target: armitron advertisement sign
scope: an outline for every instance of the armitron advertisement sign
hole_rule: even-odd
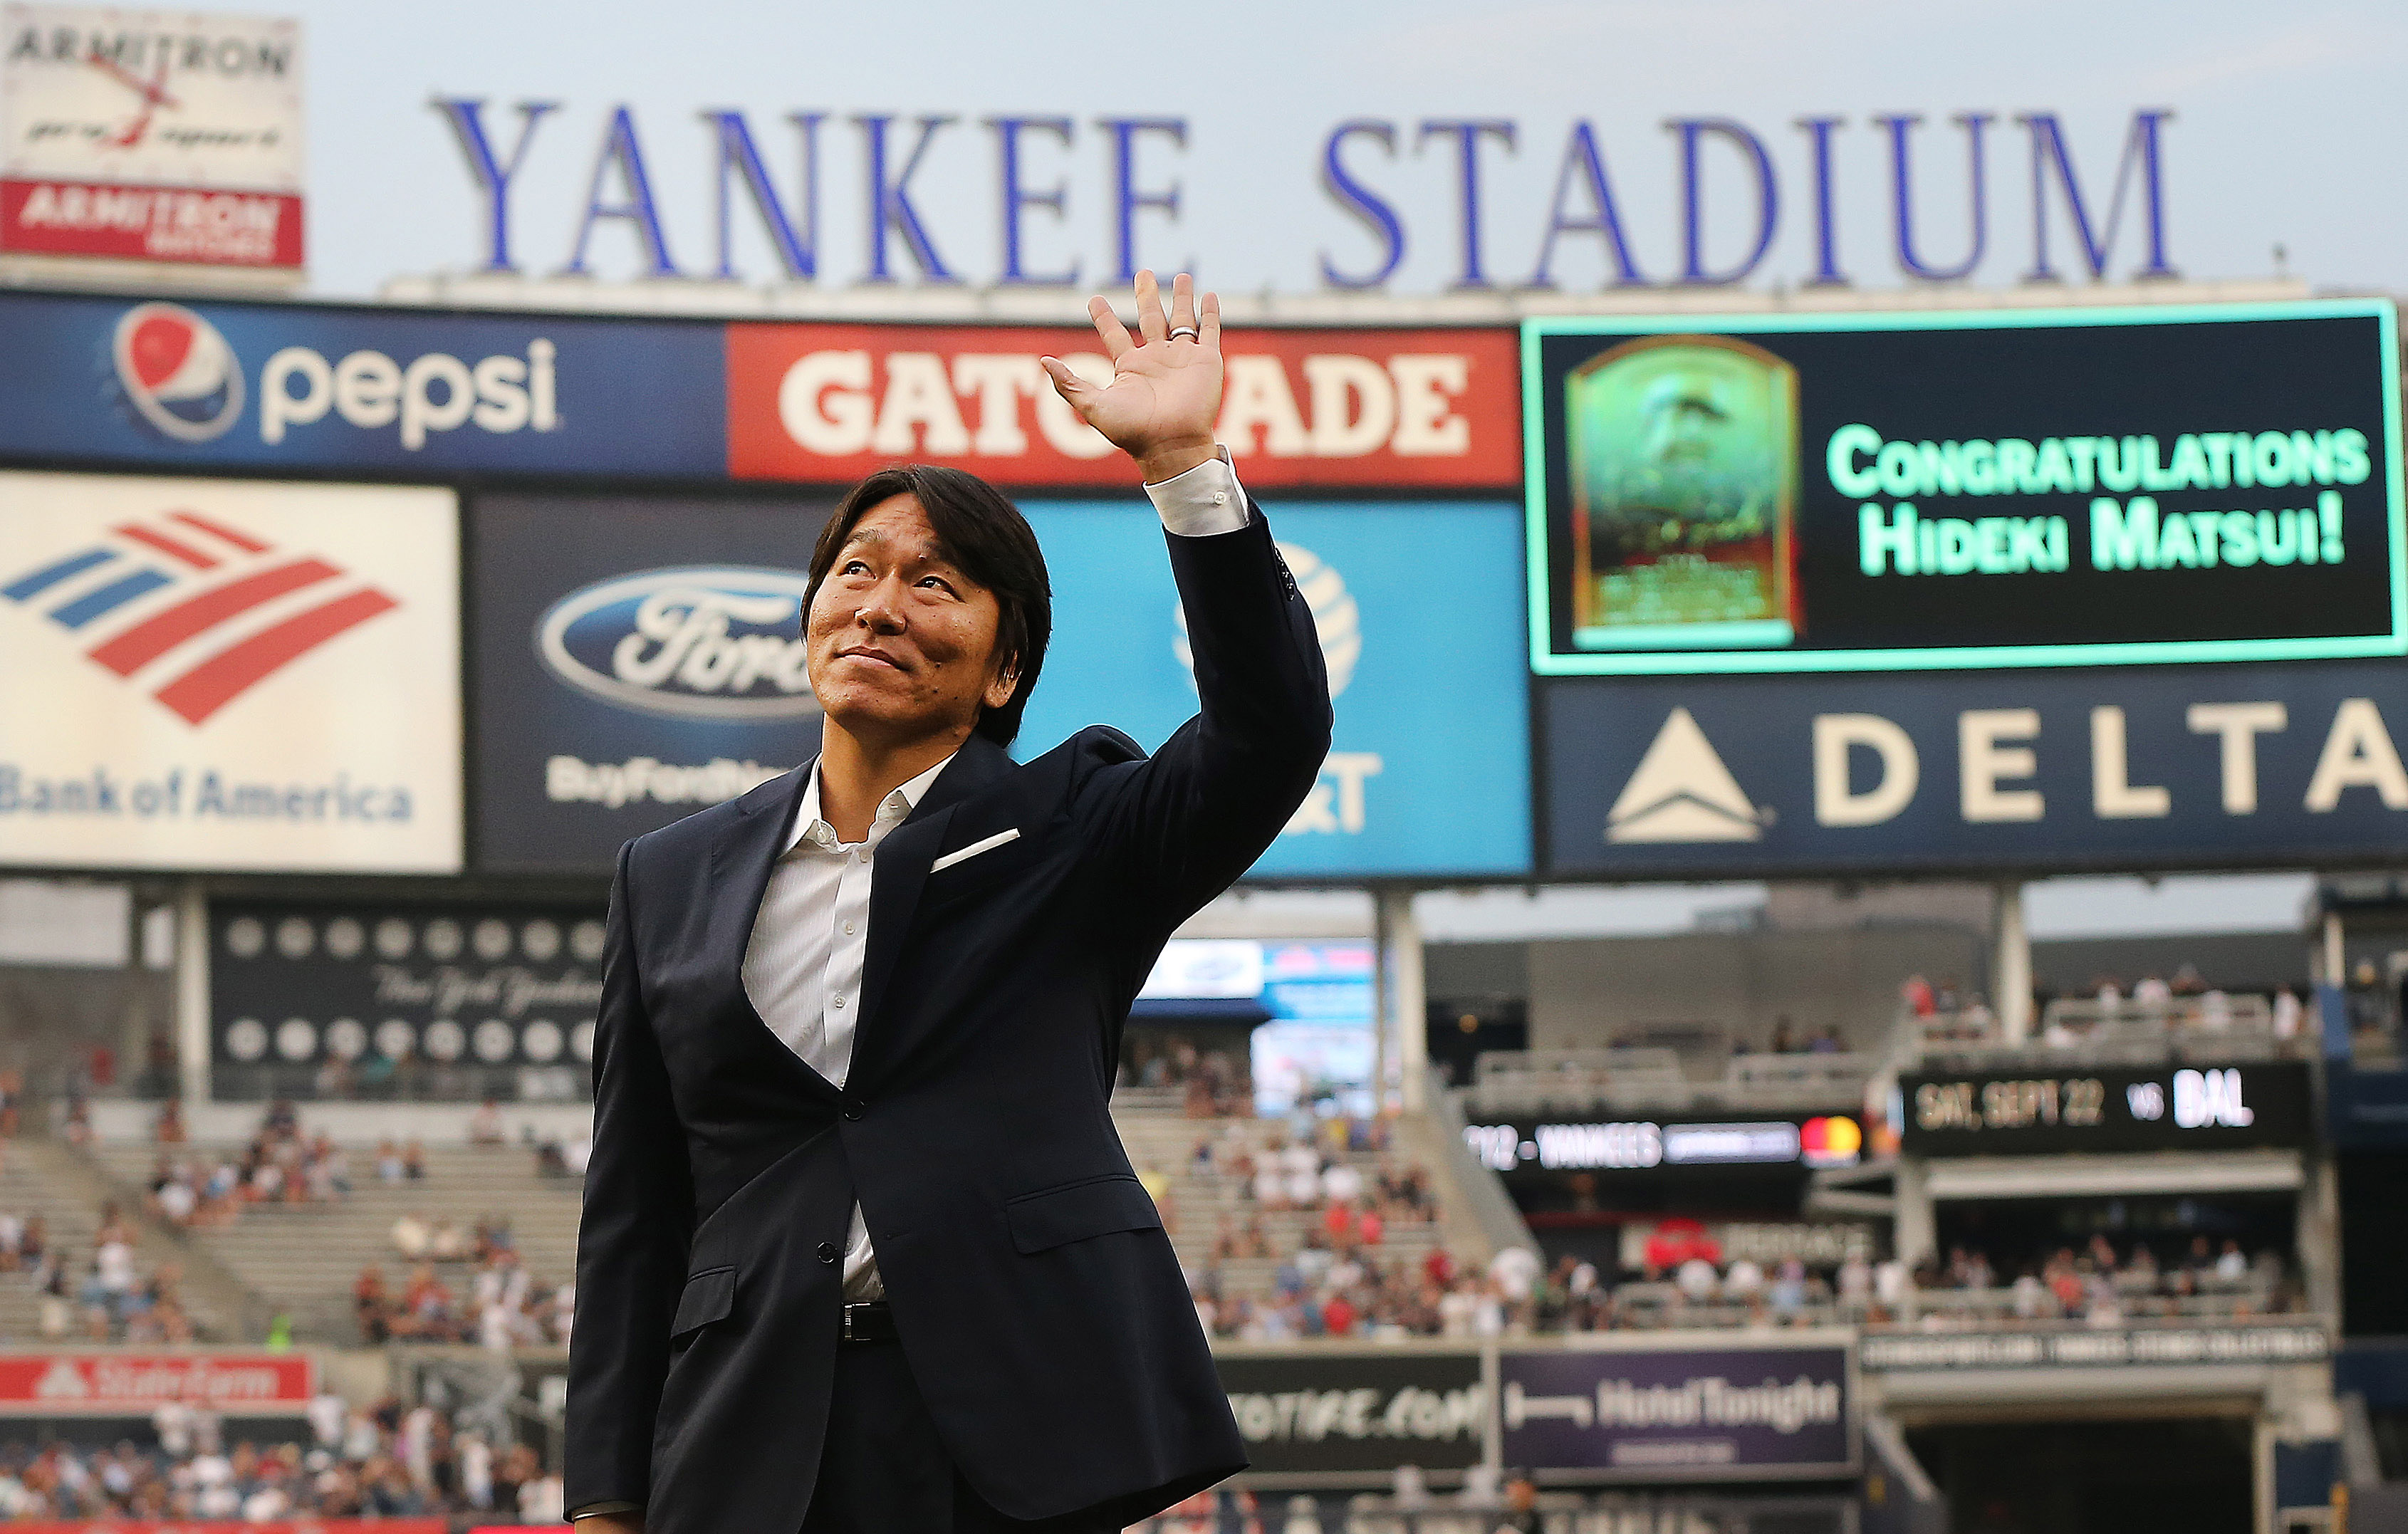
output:
[[[22,1354],[0,1357],[0,1414],[146,1416],[169,1400],[206,1404],[226,1415],[297,1414],[315,1392],[313,1363],[304,1355],[151,1354]]]
[[[0,15],[0,251],[235,267],[298,269],[304,260],[303,65],[300,23],[287,19],[41,5],[8,5]]]
[[[462,864],[456,508],[450,490],[0,472],[0,653],[7,656],[0,713],[0,865],[94,868],[455,872]]]
[[[1095,380],[1111,376],[1092,330],[735,323],[727,331],[729,468],[734,478],[845,483],[897,458],[954,466],[1003,485],[1129,485],[1126,463],[1059,398],[1039,364],[1050,353]],[[1504,487],[1519,481],[1521,464],[1512,334],[1498,330],[1347,331],[1251,330],[1231,336],[1219,437],[1237,455],[1249,486]]]

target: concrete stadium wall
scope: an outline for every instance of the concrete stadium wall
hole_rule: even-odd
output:
[[[1886,1041],[1902,980],[1918,971],[1936,983],[1950,976],[1969,991],[1987,988],[1987,944],[1985,936],[1962,926],[1936,924],[1799,932],[1704,932],[1638,938],[1535,942],[1528,946],[1530,1045],[1537,1049],[1592,1048],[1621,1041],[1670,1043],[1693,1037],[1704,1050],[1736,1039],[1761,1051],[1780,1016],[1786,1015],[1800,1039],[1828,1025],[1851,1047],[1876,1048]]]

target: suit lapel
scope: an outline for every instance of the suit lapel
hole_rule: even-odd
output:
[[[954,807],[1010,773],[1016,766],[1005,751],[982,737],[972,736],[936,779],[910,816],[880,844],[875,860],[864,976],[862,1011],[856,1026],[851,1082],[864,1081],[866,1066],[874,1070],[874,1046],[881,1033],[877,1026],[896,963],[905,943],[932,864],[939,854]]]
[[[806,786],[816,765],[815,757],[791,772],[758,786],[737,800],[737,816],[724,824],[713,842],[711,886],[714,896],[708,932],[710,972],[724,978],[732,990],[731,1008],[749,1019],[815,1096],[834,1098],[841,1095],[835,1086],[806,1063],[761,1020],[743,986],[742,970],[746,952],[776,861],[788,843]]]

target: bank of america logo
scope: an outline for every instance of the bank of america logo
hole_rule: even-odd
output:
[[[1662,842],[1759,841],[1771,812],[1753,805],[1688,710],[1674,708],[1608,813],[1605,837],[1609,842]]]
[[[187,509],[118,523],[99,541],[0,583],[0,598],[38,611],[78,641],[94,663],[149,691],[158,702],[195,726],[275,673],[349,630],[398,607],[398,601],[322,557],[281,552],[270,541],[214,517]]]

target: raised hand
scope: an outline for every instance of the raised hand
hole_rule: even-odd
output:
[[[1157,483],[1213,457],[1224,371],[1219,343],[1221,326],[1218,295],[1207,292],[1198,307],[1190,276],[1175,277],[1169,314],[1166,317],[1155,275],[1148,269],[1135,276],[1135,299],[1142,342],[1135,341],[1104,297],[1091,298],[1088,310],[1115,374],[1107,386],[1082,380],[1057,357],[1042,361],[1058,392],[1087,423],[1138,463],[1147,483]]]

